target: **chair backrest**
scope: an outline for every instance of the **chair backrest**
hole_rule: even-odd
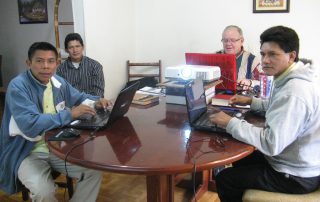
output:
[[[144,63],[138,62],[130,62],[130,60],[128,60],[127,63],[127,81],[144,77],[153,77],[157,78],[159,83],[163,82],[162,81],[162,67],[161,60],[160,60],[157,62],[148,62]]]

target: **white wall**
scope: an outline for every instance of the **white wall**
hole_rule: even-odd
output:
[[[221,47],[221,32],[226,25],[235,24],[243,28],[245,37],[245,48],[257,54],[259,53],[259,36],[262,31],[271,26],[282,24],[294,28],[299,34],[301,43],[300,56],[313,59],[319,65],[320,29],[317,21],[320,17],[320,1],[310,0],[291,0],[290,13],[252,14],[252,0],[226,0],[222,1],[206,0],[82,0],[72,0],[75,22],[75,31],[81,32],[86,44],[86,54],[102,63],[104,67],[107,97],[114,98],[126,81],[126,60],[143,61],[149,62],[161,59],[164,67],[170,65],[184,63],[184,52],[213,52]],[[0,52],[3,56],[3,79],[6,86],[8,81],[26,68],[25,63],[28,47],[35,41],[48,41],[54,44],[53,15],[53,0],[48,0],[49,24],[34,24],[20,25],[18,18],[18,6],[16,0],[0,0]],[[72,21],[72,12],[69,1],[61,1],[62,6],[63,20]],[[61,36],[62,42],[65,37]]]
[[[297,0],[291,0],[290,13],[279,13],[257,14],[252,14],[253,0],[243,0],[239,1],[233,0],[216,1],[208,0],[136,0],[137,5],[136,16],[136,27],[137,31],[136,40],[136,60],[153,60],[162,59],[164,66],[169,65],[174,65],[185,62],[184,55],[185,52],[213,52],[222,48],[221,39],[221,33],[225,26],[232,24],[240,26],[244,30],[245,44],[245,48],[259,56],[259,35],[267,28],[277,25],[282,25],[291,27],[296,30],[300,37],[301,47],[299,56],[313,59],[319,61],[319,44],[320,28],[318,25],[318,19],[320,19],[320,1],[308,0],[301,1]]]
[[[221,33],[225,26],[232,24],[240,26],[244,30],[245,48],[259,56],[259,35],[266,29],[272,26],[279,25],[289,26],[296,30],[300,37],[300,57],[310,58],[319,64],[320,29],[318,25],[320,2],[313,0],[290,0],[290,13],[253,14],[252,9],[253,0],[226,0],[222,1],[208,0],[109,0],[102,1],[96,0],[84,0],[85,22],[85,29],[87,44],[87,55],[96,59],[103,63],[106,80],[106,96],[114,97],[126,80],[125,63],[127,59],[142,62],[151,62],[161,59],[164,66],[175,65],[185,63],[184,52],[213,52],[222,48],[221,39]]]
[[[106,84],[105,96],[108,98],[115,98],[121,88],[123,87],[126,80],[126,60],[127,60],[133,57],[135,36],[134,15],[134,1],[130,0],[84,0],[84,23],[86,39],[86,55],[95,59],[103,65]]]

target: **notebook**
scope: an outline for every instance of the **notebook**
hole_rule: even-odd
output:
[[[134,96],[139,86],[139,81],[138,81],[134,83],[133,83],[120,91],[119,95],[118,95],[113,107],[111,111],[97,110],[97,112],[96,116],[86,119],[76,120],[70,123],[68,126],[72,128],[83,129],[90,129],[95,130],[104,128],[112,123],[119,118],[124,116],[127,112],[128,111],[131,104]]]
[[[211,123],[209,116],[214,113],[216,113],[220,111],[222,111],[218,108],[211,107],[209,110],[207,106],[205,92],[203,82],[201,79],[197,79],[193,81],[192,81],[185,86],[185,92],[187,109],[189,121],[191,127],[197,130],[204,130],[214,132],[225,132],[227,131],[223,128],[219,127],[215,124]],[[241,110],[234,109],[226,111],[222,110],[232,116],[236,116],[240,118],[239,114]]]
[[[230,91],[231,94],[235,94],[237,90],[237,76],[236,59],[235,55],[231,54],[218,54],[196,53],[185,53],[186,63],[187,64],[200,65],[219,66],[221,71],[221,78],[220,78],[223,82],[215,87],[216,89],[217,90]]]
[[[231,106],[229,103],[229,99],[233,96],[231,95],[222,94],[218,94],[216,95],[212,98],[211,103],[214,106],[219,106],[220,110],[222,106],[223,107],[232,108],[245,109],[250,109],[250,105],[237,105]]]

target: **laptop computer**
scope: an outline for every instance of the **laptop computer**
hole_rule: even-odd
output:
[[[189,121],[191,127],[197,130],[204,130],[214,132],[225,132],[227,131],[223,128],[219,127],[211,122],[209,116],[214,113],[221,111],[219,108],[212,107],[209,110],[207,106],[205,92],[203,82],[201,79],[197,79],[193,81],[192,81],[185,86],[185,92],[187,109]],[[240,110],[234,109],[226,111],[222,110],[232,116],[240,117],[239,116]]]
[[[217,54],[195,53],[185,53],[186,63],[187,64],[200,65],[219,66],[221,71],[221,78],[220,78],[223,82],[215,87],[217,91],[226,91],[226,93],[231,94],[235,94],[237,90],[237,76],[236,59],[235,55],[231,54]]]
[[[95,130],[104,128],[108,126],[112,123],[119,118],[124,116],[127,112],[128,111],[131,104],[134,96],[139,86],[139,82],[138,81],[134,83],[133,83],[120,91],[119,95],[118,95],[113,107],[111,111],[97,110],[96,116],[93,116],[92,118],[77,120],[74,121],[69,124],[68,127],[80,129],[88,129]]]
[[[140,89],[146,86],[152,87],[156,87],[158,83],[158,82],[155,77],[144,77],[134,80],[129,81],[126,83],[125,88],[129,86],[138,81],[140,82],[138,89]]]

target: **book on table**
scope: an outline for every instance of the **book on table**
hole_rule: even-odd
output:
[[[133,99],[132,103],[135,104],[142,105],[146,105],[160,101],[159,100],[159,96],[155,95],[146,94],[136,93]]]
[[[216,94],[213,98],[212,96],[211,104],[215,106],[224,107],[233,107],[237,108],[250,109],[250,105],[246,105],[244,106],[238,105],[232,106],[229,104],[229,100],[233,95],[220,94]]]

